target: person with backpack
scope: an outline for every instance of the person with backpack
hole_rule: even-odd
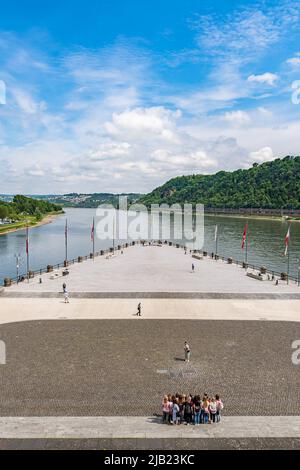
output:
[[[224,405],[218,394],[215,395],[216,405],[216,422],[220,422],[221,418],[221,411],[223,410],[224,406]]]
[[[194,422],[195,426],[201,425],[200,424],[201,404],[200,396],[196,396],[194,400],[193,406],[194,416]]]
[[[179,424],[181,424],[184,420],[184,400],[183,395],[180,395],[179,398],[178,407],[179,405]]]
[[[192,422],[192,404],[191,399],[189,396],[188,398],[184,405],[184,416],[185,424],[188,425]]]

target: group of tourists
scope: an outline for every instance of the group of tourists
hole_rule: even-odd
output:
[[[221,412],[224,407],[223,403],[218,394],[210,398],[206,392],[201,399],[200,395],[193,396],[191,395],[183,395],[177,394],[173,395],[169,394],[164,396],[162,405],[163,415],[163,422],[167,424],[178,425],[183,424],[188,425],[193,424],[196,426],[202,424],[207,424],[220,422],[221,416]]]

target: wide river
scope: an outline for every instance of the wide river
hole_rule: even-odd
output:
[[[58,217],[52,223],[30,229],[30,270],[37,270],[45,267],[49,264],[55,264],[63,262],[65,254],[65,219],[68,218],[68,259],[76,258],[80,255],[87,255],[92,251],[91,232],[92,221],[95,214],[95,209],[66,209],[66,214]],[[288,222],[284,220],[249,219],[249,237],[248,262],[258,266],[264,265],[269,269],[279,272],[287,270],[287,259],[284,255],[284,240],[289,224],[291,225],[290,259],[290,275],[298,276],[298,269],[300,253],[300,222]],[[215,243],[214,239],[215,225],[218,224],[218,254],[226,256],[231,256],[235,259],[244,260],[245,252],[241,248],[241,240],[246,219],[236,217],[210,216],[205,216],[204,247],[208,252],[215,251]],[[16,277],[16,254],[20,254],[20,274],[26,273],[25,230],[0,235],[0,285],[5,277]],[[95,251],[112,246],[112,242],[108,240],[100,240],[95,236]]]

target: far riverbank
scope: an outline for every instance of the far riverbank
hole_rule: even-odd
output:
[[[254,214],[251,215],[247,214],[236,214],[232,213],[228,214],[224,213],[209,213],[205,212],[205,216],[212,217],[222,217],[244,219],[259,220],[288,221],[296,222],[300,222],[300,218],[298,217],[290,217],[286,216],[286,217],[281,216],[269,215],[263,214],[265,215],[260,215]]]
[[[27,226],[32,227],[36,227],[48,224],[50,223],[58,217],[64,214],[64,211],[60,211],[58,212],[53,212],[49,213],[42,218],[42,219],[38,221],[34,221],[34,219],[30,217],[29,221],[23,221],[15,223],[10,225],[5,226],[0,226],[0,236],[3,235],[10,233],[16,232],[22,230],[24,230]]]

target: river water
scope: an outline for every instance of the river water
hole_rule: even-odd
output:
[[[68,218],[68,259],[76,258],[80,255],[87,255],[92,251],[91,232],[92,220],[95,215],[95,209],[65,209],[66,214],[58,217],[52,223],[30,229],[30,270],[37,270],[45,267],[49,264],[53,265],[63,262],[65,255],[65,219]],[[300,222],[288,222],[284,220],[249,219],[248,262],[258,266],[265,265],[268,269],[280,272],[287,270],[287,259],[284,255],[284,240],[289,225],[291,225],[290,260],[290,274],[294,276],[298,275],[298,260],[300,256]],[[204,221],[204,244],[203,248],[209,252],[215,251],[215,225],[218,224],[218,254],[243,261],[246,253],[241,248],[241,240],[246,219],[235,217],[206,215]],[[5,277],[16,277],[16,254],[20,254],[20,274],[26,273],[25,230],[0,236],[0,285]],[[112,242],[108,240],[100,240],[95,236],[95,251],[112,246]]]

